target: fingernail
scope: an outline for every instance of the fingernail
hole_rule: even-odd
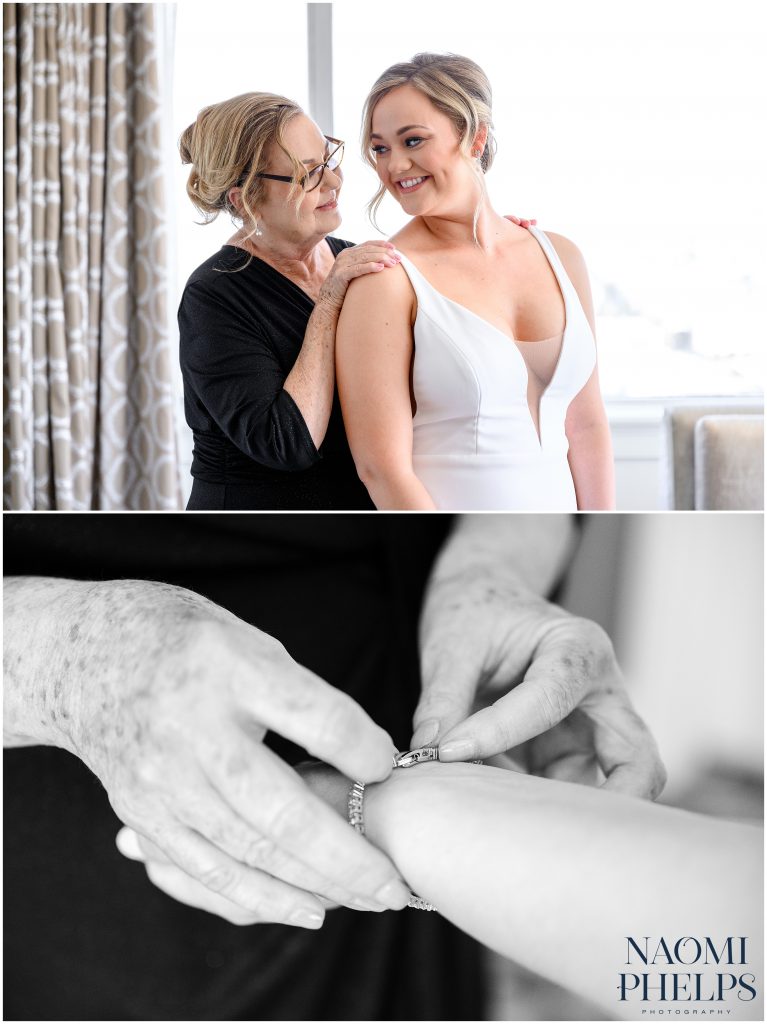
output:
[[[379,912],[383,909],[380,903],[377,903],[359,898],[352,898],[349,903],[358,909],[370,912]]]
[[[120,853],[127,858],[140,861],[145,861],[145,856],[139,844],[137,835],[133,830],[126,826],[118,832],[116,839],[116,844]]]
[[[439,748],[440,760],[452,761],[471,760],[474,756],[474,744],[469,740],[458,740],[450,740],[441,744]]]
[[[378,902],[392,909],[398,910],[403,908],[407,905],[409,898],[409,892],[403,884],[395,880],[392,880],[384,885],[375,893],[375,897]]]
[[[324,918],[322,914],[313,908],[305,908],[301,907],[293,911],[289,918],[289,922],[293,925],[300,927],[311,929],[318,929],[322,926]]]
[[[414,733],[412,744],[414,748],[431,744],[437,738],[439,731],[439,720],[432,719],[421,723]]]

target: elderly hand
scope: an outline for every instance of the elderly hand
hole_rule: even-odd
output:
[[[629,702],[610,639],[597,623],[574,616],[534,594],[518,580],[484,565],[476,569],[469,567],[430,583],[421,622],[422,693],[414,718],[413,746],[439,743],[442,761],[484,759],[507,752],[530,772],[550,778],[595,784],[603,772],[605,788],[644,797],[657,798],[666,777],[652,736]]]
[[[514,215],[506,215],[506,218],[515,224],[526,229],[537,224],[537,219],[532,219],[520,218]]]
[[[172,863],[156,845],[126,826],[119,831],[116,838],[117,847],[125,857],[144,863],[148,877],[153,884],[177,901],[217,915],[237,925],[253,924],[257,920],[253,915],[224,896],[210,890]],[[331,766],[319,761],[307,761],[295,766],[295,771],[310,791],[332,807],[345,822],[347,796],[350,784],[348,779]],[[318,896],[320,903],[327,909],[335,909],[339,904],[325,897]],[[351,904],[351,909],[364,910],[380,909],[372,905]]]
[[[350,281],[366,274],[379,272],[387,268],[399,265],[400,257],[392,243],[384,240],[372,240],[342,250],[338,255],[330,272],[321,287],[318,304],[339,313]]]
[[[316,928],[322,924],[323,908],[315,893],[335,902],[366,909],[402,908],[408,896],[391,862],[342,822],[262,740],[269,729],[301,745],[348,776],[370,781],[385,779],[391,771],[393,742],[354,701],[297,664],[278,641],[196,594],[178,587],[144,581],[83,582],[16,579],[10,616],[14,639],[5,638],[20,680],[10,679],[10,710],[23,741],[38,742],[40,712],[58,724],[58,738],[42,738],[75,752],[101,780],[117,815],[198,886],[215,895],[232,913],[251,921],[271,921]],[[43,693],[45,672],[51,673],[50,700],[57,705],[27,713],[14,695],[25,672]],[[24,622],[35,624],[36,646],[31,650],[23,629]],[[16,650],[27,659],[28,667],[16,668]]]

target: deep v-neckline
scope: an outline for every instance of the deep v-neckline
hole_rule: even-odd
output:
[[[549,381],[540,394],[538,400],[538,423],[537,427],[526,396],[529,385],[530,370],[518,346],[522,344],[535,345],[539,341],[519,341],[466,306],[441,292],[430,282],[410,258],[401,253],[408,264],[418,275],[426,286],[436,295],[445,302],[459,310],[503,338],[506,343],[513,351],[523,367],[527,380],[525,399],[532,428],[540,448],[543,448],[541,429],[541,411],[544,400],[549,393],[562,366],[571,319],[567,293],[558,271],[545,248],[535,234],[531,232],[536,239],[553,273],[563,301],[565,319],[560,350]],[[420,302],[416,312],[416,321],[420,311]]]
[[[498,334],[511,344],[515,351],[524,364],[524,359],[517,347],[520,344],[538,345],[539,341],[535,341],[518,340],[468,307],[444,294],[432,284],[407,255],[401,253],[410,265],[420,277],[428,288],[446,302],[459,309]],[[546,390],[551,386],[558,369],[565,346],[570,324],[570,309],[566,291],[557,269],[546,250],[533,233],[553,273],[562,298],[565,316],[565,321],[562,333],[563,340],[560,355]],[[552,339],[547,338],[540,341],[547,341]]]

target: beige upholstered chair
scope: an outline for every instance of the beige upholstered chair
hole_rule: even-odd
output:
[[[764,447],[763,406],[719,406],[674,407],[666,410],[664,467],[666,507],[675,509],[760,510],[764,508]]]

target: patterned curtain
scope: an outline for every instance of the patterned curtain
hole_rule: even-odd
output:
[[[159,48],[153,4],[4,4],[4,507],[11,509],[169,509],[181,505],[173,416],[174,396],[168,298],[166,195],[163,164],[162,103]]]

